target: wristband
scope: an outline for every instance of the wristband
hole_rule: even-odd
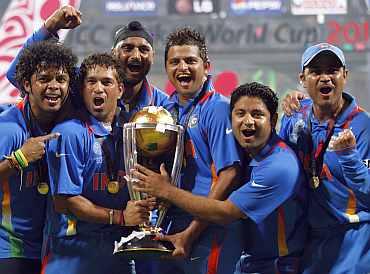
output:
[[[14,153],[13,153],[9,156],[4,156],[4,158],[8,160],[10,164],[11,167],[18,170],[21,170],[21,167],[15,157]]]
[[[109,224],[112,225],[113,225],[114,210],[112,209],[110,209],[108,213],[109,215]]]
[[[22,152],[21,149],[19,149],[14,152],[14,154],[15,158],[22,169],[27,168],[29,164],[28,161]]]

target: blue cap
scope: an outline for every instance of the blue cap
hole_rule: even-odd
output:
[[[310,47],[305,50],[302,56],[301,62],[301,66],[302,72],[306,66],[320,53],[324,51],[328,51],[333,53],[338,58],[342,65],[343,66],[345,66],[345,58],[342,50],[335,46],[328,43],[320,43]]]

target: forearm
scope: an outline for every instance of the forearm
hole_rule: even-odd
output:
[[[55,208],[59,213],[70,214],[76,217],[77,219],[92,223],[110,224],[110,218],[112,218],[112,224],[120,225],[121,221],[120,218],[121,214],[121,210],[116,210],[111,211],[112,209],[99,206],[91,202],[91,201],[80,195],[75,196],[71,196],[57,195],[54,200]],[[112,214],[112,216],[109,215]]]
[[[207,221],[219,224],[226,224],[232,221],[233,217],[229,214],[227,210],[226,201],[221,201],[213,199],[206,197],[194,195],[187,191],[171,186],[168,191],[164,198],[169,201],[173,204],[191,214],[197,218],[202,219],[202,221],[196,220],[189,227],[191,231],[198,234],[206,227],[206,223],[203,221]]]
[[[3,181],[8,179],[9,177],[10,176],[15,173],[16,169],[10,164],[9,160],[5,159],[0,162],[0,181]]]
[[[368,194],[370,190],[370,179],[369,170],[367,166],[362,162],[360,155],[356,149],[349,149],[345,151],[337,152],[338,160],[341,165],[347,185],[351,188]]]
[[[213,200],[218,200],[223,201],[229,196],[231,192],[239,186],[240,182],[239,174],[240,174],[239,166],[234,166],[226,169],[220,172],[220,175],[216,183],[212,187],[208,197]],[[198,215],[194,215],[201,219],[194,219],[187,229],[187,231],[195,240],[208,225],[204,216]],[[232,221],[233,219],[228,213],[224,211],[222,206],[218,209],[212,214],[206,214],[210,217],[215,219],[209,221],[220,224],[226,224]]]

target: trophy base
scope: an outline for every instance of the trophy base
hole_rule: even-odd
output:
[[[155,240],[156,235],[151,233],[145,232],[141,232],[146,235],[142,237],[136,237],[132,238],[125,242],[125,241],[119,243],[115,242],[115,248],[113,254],[123,256],[129,259],[160,259],[165,256],[171,255],[174,249],[173,245],[169,242]]]

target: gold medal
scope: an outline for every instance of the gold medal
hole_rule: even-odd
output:
[[[311,188],[315,189],[318,188],[319,184],[320,184],[320,180],[318,176],[313,176],[311,179]]]
[[[119,184],[118,181],[109,181],[108,184],[108,192],[112,194],[114,194],[118,193],[120,186],[119,188]]]
[[[44,182],[40,182],[37,186],[37,189],[40,194],[45,195],[49,192],[49,188],[48,184]]]

